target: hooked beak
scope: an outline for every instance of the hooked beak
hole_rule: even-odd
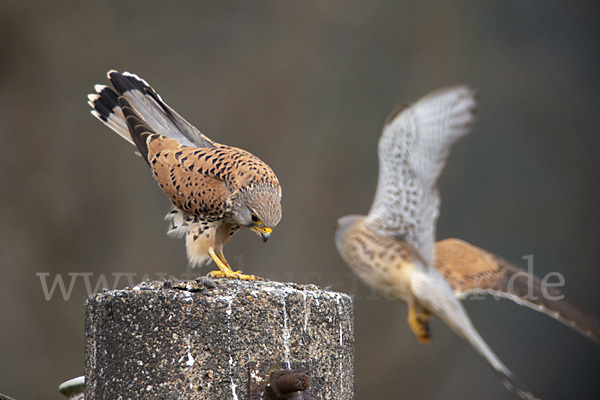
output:
[[[267,241],[269,238],[271,234],[272,230],[271,228],[259,228],[257,227],[253,229],[262,237],[263,243]]]

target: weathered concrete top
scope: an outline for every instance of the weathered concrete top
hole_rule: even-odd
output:
[[[195,281],[146,282],[134,287],[92,295],[86,302],[86,399],[131,399],[150,398],[173,399],[263,399],[264,387],[271,372],[285,368],[305,371],[310,379],[309,392],[298,398],[329,399],[354,399],[353,366],[353,305],[351,296],[321,289],[315,286],[265,281],[254,282],[203,278]]]

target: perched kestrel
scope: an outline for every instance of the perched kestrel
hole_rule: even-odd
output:
[[[543,290],[540,281],[502,259],[458,239],[443,240],[435,244],[435,225],[439,212],[440,199],[437,187],[437,180],[442,170],[452,144],[469,131],[474,118],[476,103],[474,92],[466,87],[456,87],[431,93],[413,105],[400,108],[388,118],[378,145],[379,161],[379,179],[374,201],[367,216],[349,215],[339,219],[335,240],[340,255],[363,282],[390,297],[400,299],[408,303],[408,324],[421,342],[429,342],[430,335],[428,321],[430,314],[435,314],[472,345],[492,366],[506,387],[526,399],[534,398],[499,359],[475,330],[459,299],[473,292],[488,293],[504,297],[550,315],[596,340],[600,339],[600,324],[594,316],[559,295],[558,291],[552,290],[549,297]]]
[[[192,266],[204,265],[212,259],[221,271],[212,271],[210,276],[254,280],[254,276],[232,271],[223,253],[223,247],[233,234],[244,228],[249,228],[260,235],[265,243],[281,218],[281,189],[277,178],[269,166],[258,158],[244,150],[214,142],[189,123],[163,102],[160,96],[142,79],[128,72],[120,73],[113,70],[108,72],[108,78],[115,89],[102,85],[95,85],[96,93],[88,95],[93,115],[126,140],[135,145],[152,170],[152,174],[162,190],[170,199],[175,208],[165,218],[170,221],[169,235],[186,239],[187,256]]]

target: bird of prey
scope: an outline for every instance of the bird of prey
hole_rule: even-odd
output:
[[[405,301],[408,305],[408,323],[420,342],[429,342],[430,334],[428,320],[431,314],[436,315],[473,346],[491,365],[506,387],[525,399],[535,398],[514,376],[489,347],[474,328],[459,299],[475,292],[501,296],[546,313],[597,341],[600,337],[600,322],[594,316],[563,297],[554,289],[545,292],[539,280],[496,256],[458,239],[448,239],[435,243],[435,225],[439,212],[440,199],[437,187],[437,180],[444,166],[452,144],[469,132],[475,114],[476,104],[475,94],[471,88],[460,86],[435,92],[424,97],[412,105],[399,108],[386,121],[378,146],[379,164],[378,184],[374,200],[368,215],[348,215],[339,219],[335,239],[337,248],[342,258],[362,281],[387,296]]]
[[[241,149],[217,143],[204,135],[167,105],[146,81],[131,73],[111,70],[107,75],[114,88],[103,85],[95,85],[96,93],[88,95],[93,115],[115,132],[135,146],[150,168],[155,179],[175,208],[165,216],[170,223],[168,234],[175,237],[185,237],[188,258],[192,266],[200,266],[213,260],[220,270],[211,272],[210,276],[253,280],[257,277],[233,271],[223,254],[223,247],[233,234],[244,228],[248,228],[260,235],[265,243],[281,218],[281,189],[277,177],[269,166],[251,153]]]

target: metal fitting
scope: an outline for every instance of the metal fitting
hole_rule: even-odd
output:
[[[309,386],[309,378],[304,372],[298,372],[282,370],[271,373],[270,382],[268,388],[271,392],[273,399],[288,399],[298,392],[305,391]]]

